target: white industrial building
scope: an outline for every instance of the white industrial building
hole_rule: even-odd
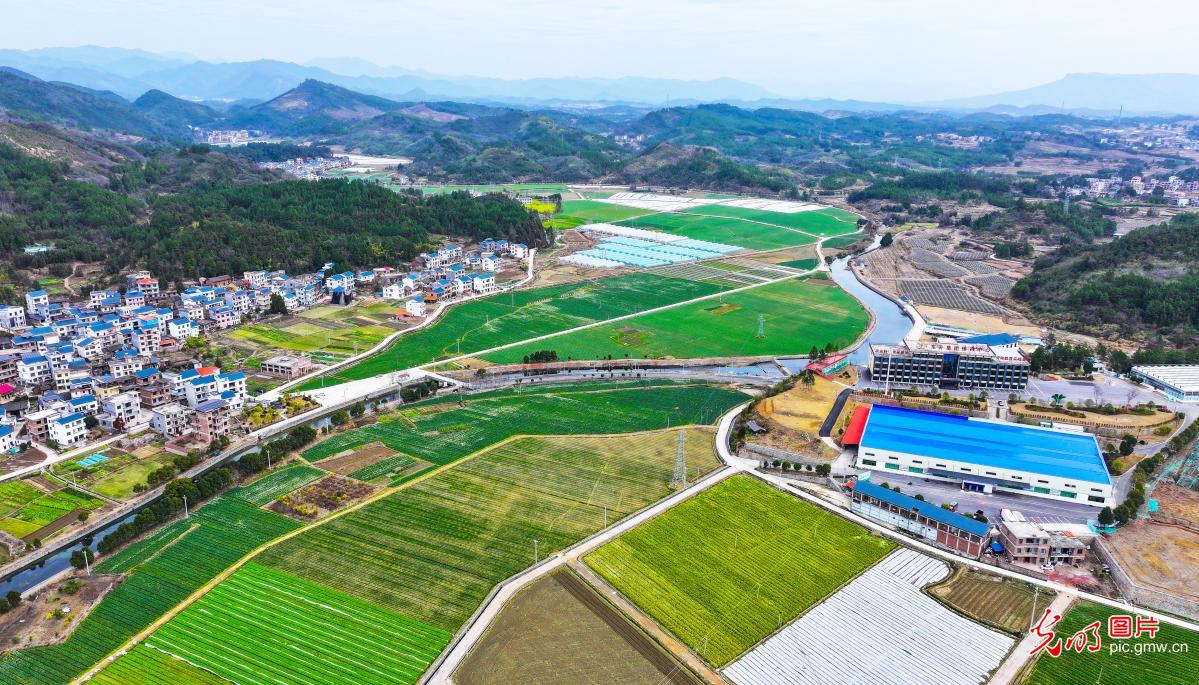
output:
[[[1199,402],[1199,365],[1145,365],[1132,367],[1130,374],[1132,378],[1154,388],[1173,401],[1182,402]]]

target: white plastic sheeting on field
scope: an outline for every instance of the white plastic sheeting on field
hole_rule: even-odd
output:
[[[956,614],[920,591],[922,586],[948,576],[946,564],[911,550],[900,548],[807,613],[730,665],[724,672],[737,685],[963,685],[979,684],[998,666],[1016,640],[1011,637]]]
[[[617,268],[625,265],[620,262],[579,253],[565,256],[560,259],[561,262],[574,264],[587,267],[600,268]]]
[[[605,223],[597,223],[580,226],[580,230],[585,233],[594,233],[639,239],[662,243],[676,242],[686,239],[685,236],[675,235],[663,232]]]
[[[790,214],[823,209],[822,205],[779,200],[748,198],[725,199],[715,198],[697,198],[660,194],[632,192],[620,192],[598,201],[652,211],[669,212],[683,211],[703,206],[721,205]]]

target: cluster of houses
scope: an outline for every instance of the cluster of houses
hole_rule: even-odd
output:
[[[425,316],[428,304],[451,297],[496,292],[497,288],[494,272],[500,269],[504,258],[523,260],[529,256],[529,250],[525,244],[487,238],[479,244],[479,251],[465,252],[460,245],[448,245],[422,255],[418,261],[420,270],[395,275],[380,291],[384,299],[404,301],[404,313],[414,317]]]
[[[1153,195],[1159,190],[1164,201],[1169,204],[1182,207],[1199,205],[1199,181],[1187,181],[1175,176],[1165,178],[1134,176],[1128,179],[1114,175],[1107,178],[1092,177],[1086,179],[1088,185],[1072,187],[1066,192],[1072,196],[1101,197],[1117,197],[1122,194],[1137,196]]]

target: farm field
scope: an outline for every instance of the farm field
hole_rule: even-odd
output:
[[[928,589],[930,594],[956,610],[985,624],[993,626],[1014,634],[1022,634],[1029,629],[1030,618],[1040,616],[1053,600],[1055,593],[1043,588],[1037,592],[1028,584],[960,566],[948,580]]]
[[[15,509],[10,509],[9,514],[0,520],[0,530],[19,538],[33,538],[38,532],[54,523],[63,517],[76,511],[92,511],[104,505],[101,500],[72,488],[65,487],[53,492],[38,492],[38,496],[25,501]],[[23,497],[28,492],[12,489],[14,498]],[[57,527],[48,532],[57,532]]]
[[[514,435],[544,435],[615,434],[697,423],[710,423],[744,399],[744,395],[721,387],[699,384],[607,390],[562,385],[546,393],[467,399],[465,408],[448,398],[440,405],[401,409],[388,421],[346,431],[304,450],[301,454],[308,461],[316,461],[362,445],[379,442],[404,455],[420,458],[436,464],[445,464],[491,446]]]
[[[0,682],[17,685],[52,685],[69,682],[254,548],[300,526],[296,522],[233,498],[221,497],[193,512],[190,519],[178,521],[113,555],[94,567],[100,573],[129,572],[128,578],[105,597],[64,642],[56,645],[15,651],[0,657]]]
[[[427,195],[452,192],[462,190],[484,193],[502,192],[506,191],[544,193],[567,193],[567,187],[563,184],[549,183],[517,184],[492,184],[470,185],[431,185],[422,187],[422,193]]]
[[[779,631],[727,667],[724,674],[736,685],[837,685],[854,681],[874,685],[955,685],[985,682],[1015,643],[1014,637],[974,622],[954,612],[922,592],[920,588],[949,574],[948,567],[943,562],[902,547],[880,561],[789,625]]]
[[[556,685],[563,683],[669,683],[673,685],[699,685],[701,681],[674,661],[649,638],[573,573],[567,570],[561,570],[536,581],[516,595],[489,625],[486,632],[452,675],[456,685]]]
[[[14,480],[0,483],[0,516],[5,516],[44,494],[41,490],[21,480]]]
[[[713,665],[721,667],[826,596],[894,549],[894,543],[870,536],[865,529],[747,476],[735,475],[615,539],[586,556],[584,561],[608,582]]]
[[[821,236],[833,236],[856,232],[858,217],[848,212],[833,208],[793,213],[785,213],[723,205],[706,205],[684,210],[685,213],[703,215],[726,217],[767,223],[797,229]]]
[[[666,232],[685,236],[689,238],[738,246],[752,250],[770,250],[811,244],[817,240],[811,236],[783,228],[745,221],[734,218],[662,213],[616,222],[621,225]]]
[[[177,657],[241,685],[263,685],[284,682],[300,685],[349,685],[364,683],[413,684],[449,641],[450,634],[350,596],[251,562],[211,590],[147,638],[145,645]]]
[[[170,462],[173,456],[164,450],[156,450],[152,447],[141,448],[134,454],[106,446],[89,456],[69,461],[61,462],[52,468],[51,473],[67,482],[73,482],[91,491],[112,499],[123,500],[134,496],[134,486],[144,484],[149,473]],[[96,454],[103,454],[107,459],[90,465],[80,464]]]
[[[861,236],[855,235],[847,235],[827,239],[822,243],[822,247],[826,249],[837,249],[847,247],[853,244],[859,240]]]
[[[726,295],[719,300],[708,300],[567,334],[560,337],[498,351],[482,356],[484,360],[500,364],[520,363],[524,355],[540,349],[554,349],[560,359],[640,358],[684,358],[749,356],[805,353],[813,346],[823,349],[827,343],[839,349],[849,345],[859,337],[869,323],[869,315],[853,297],[830,282],[792,279]],[[764,317],[765,337],[757,337],[759,315]]]
[[[324,471],[307,465],[296,463],[270,473],[250,484],[230,490],[225,496],[236,498],[256,506],[268,504],[283,495],[291,492],[326,475]]]
[[[507,443],[307,531],[264,551],[256,561],[397,611],[416,620],[453,633],[462,626],[495,584],[534,563],[534,539],[542,559],[603,528],[605,507],[609,524],[669,494],[678,430],[648,434],[583,439],[525,438]],[[717,467],[710,428],[689,428],[686,444],[688,462],[697,472]]]
[[[106,667],[87,682],[97,685],[129,685],[134,682],[143,685],[227,685],[228,681],[209,672],[191,665],[172,656],[140,644]]]
[[[582,223],[590,223],[595,222],[608,223],[653,213],[649,210],[641,209],[592,200],[563,200],[563,211],[555,216],[555,220],[576,218]]]
[[[384,350],[325,379],[315,379],[301,386],[300,390],[311,390],[330,385],[430,363],[438,359],[482,350],[576,327],[716,293],[724,289],[714,285],[641,273],[596,280],[506,293],[457,305],[448,310],[437,322],[427,328],[404,335]]]
[[[1161,622],[1155,638],[1142,637],[1129,640],[1111,640],[1107,635],[1107,618],[1114,613],[1123,613],[1102,606],[1086,603],[1076,604],[1052,630],[1064,640],[1094,621],[1101,621],[1102,650],[1095,653],[1064,650],[1057,659],[1041,654],[1022,685],[1131,685],[1143,683],[1158,685],[1192,685],[1199,670],[1199,634]],[[1139,644],[1164,645],[1167,651],[1175,643],[1187,644],[1186,652],[1144,653],[1138,654],[1133,651]],[[1129,652],[1110,652],[1110,645],[1132,642]]]

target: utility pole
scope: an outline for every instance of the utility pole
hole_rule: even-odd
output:
[[[83,557],[85,564],[85,574],[89,576],[91,575],[90,569],[90,565],[89,556],[90,548],[85,546],[82,551]]]
[[[1029,625],[1030,631],[1035,624],[1036,618],[1037,600],[1039,593],[1039,585],[1035,585],[1034,600]]]
[[[539,547],[538,549],[539,541],[537,538],[533,538],[534,554],[534,565],[538,564],[539,558]]]
[[[185,518],[189,518],[188,505],[187,496],[182,496],[184,506],[185,514]]]
[[[682,489],[686,487],[687,469],[685,458],[685,432],[681,429],[678,434],[677,449],[674,471],[670,486]]]
[[[604,519],[603,528],[605,530],[608,526],[608,519],[607,512],[608,514],[608,509],[607,505],[604,505],[603,512]]]

